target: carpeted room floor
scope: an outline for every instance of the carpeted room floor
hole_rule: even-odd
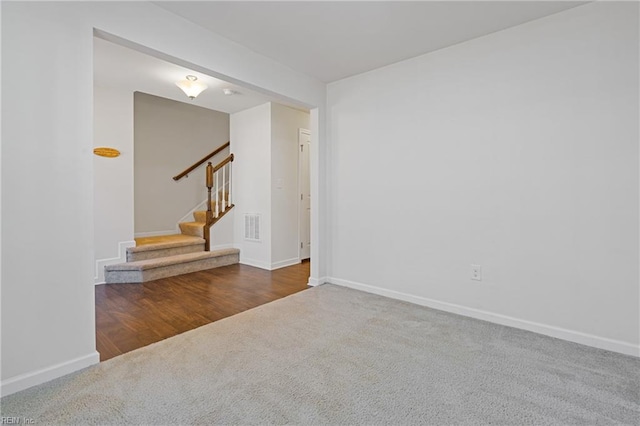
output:
[[[126,354],[66,377],[2,398],[1,415],[31,418],[38,424],[396,424],[499,424],[508,425],[531,424],[640,424],[640,359],[626,356],[331,285],[322,285]]]

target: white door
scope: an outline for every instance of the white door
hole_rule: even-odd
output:
[[[310,144],[310,131],[305,129],[299,129],[299,190],[300,194],[299,203],[299,220],[300,228],[299,232],[300,238],[300,259],[302,260],[310,258],[310,248],[311,244],[310,231],[310,177],[309,166]]]

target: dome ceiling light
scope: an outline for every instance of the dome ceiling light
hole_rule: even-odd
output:
[[[176,84],[191,100],[195,99],[196,97],[208,87],[205,83],[199,82],[197,77],[192,75],[187,75],[185,80],[178,81]]]

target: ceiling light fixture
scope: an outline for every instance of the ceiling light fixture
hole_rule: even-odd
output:
[[[205,84],[197,81],[197,77],[192,75],[187,75],[185,80],[178,81],[176,84],[191,100],[195,99],[199,94],[209,87]]]

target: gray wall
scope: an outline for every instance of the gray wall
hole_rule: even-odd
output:
[[[231,117],[232,147],[235,158],[233,172],[233,197],[236,207],[235,238],[234,245],[241,250],[240,257],[241,263],[271,270],[297,263],[299,263],[298,232],[299,227],[298,212],[298,129],[309,127],[310,114],[274,103],[266,103],[259,106],[235,113]],[[244,215],[248,213],[260,215],[260,242],[244,240]]]
[[[177,182],[171,178],[216,148],[229,140],[229,117],[227,113],[219,112],[138,92],[134,96],[134,166],[135,232],[138,236],[172,231],[183,216],[206,198],[206,189],[204,185],[204,165]],[[214,164],[229,154],[228,147],[211,160]]]

